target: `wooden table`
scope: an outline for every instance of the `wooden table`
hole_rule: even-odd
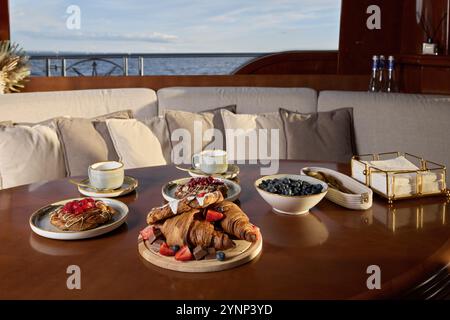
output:
[[[260,256],[250,263],[234,269],[216,273],[190,274],[160,269],[141,259],[137,250],[138,231],[145,227],[145,217],[150,208],[162,204],[161,186],[169,180],[186,176],[172,166],[131,170],[126,173],[140,179],[138,192],[120,199],[130,207],[129,222],[112,233],[95,239],[69,242],[46,239],[31,232],[28,222],[29,216],[36,209],[54,201],[79,196],[75,187],[64,180],[19,187],[0,191],[0,299],[319,299],[375,298],[398,296],[440,270],[450,262],[450,245],[449,208],[445,198],[434,198],[399,202],[391,209],[383,199],[375,198],[373,209],[362,212],[346,210],[326,200],[320,203],[309,216],[295,217],[274,214],[253,188],[253,182],[261,175],[257,165],[242,165],[240,180],[242,186],[241,205],[256,225],[260,226],[264,239],[263,250]],[[78,265],[81,269],[81,290],[68,290],[66,286],[67,275],[66,270],[69,265]],[[369,276],[366,272],[369,265],[378,265],[381,269],[381,290],[368,290],[366,283]],[[284,161],[280,163],[280,173],[299,173],[301,168],[312,163]],[[315,164],[348,173],[348,166],[328,163]]]

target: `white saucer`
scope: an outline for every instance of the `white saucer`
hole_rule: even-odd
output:
[[[125,176],[123,185],[119,189],[109,190],[101,191],[103,190],[98,190],[84,186],[78,185],[78,191],[82,194],[89,197],[99,197],[112,198],[116,197],[123,196],[130,193],[135,190],[138,186],[138,181],[134,178],[129,176]],[[89,184],[89,180],[90,179],[86,178],[79,183],[85,184]]]
[[[229,179],[233,179],[237,177],[239,174],[240,170],[238,166],[234,164],[230,164],[229,163],[227,172],[220,174],[209,174],[205,173],[200,170],[196,169],[189,169],[188,173],[193,177],[197,177],[212,176],[215,178]]]

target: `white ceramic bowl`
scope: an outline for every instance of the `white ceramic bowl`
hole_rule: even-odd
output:
[[[255,181],[255,188],[261,196],[268,204],[272,206],[274,212],[279,213],[293,215],[309,214],[309,210],[318,204],[325,196],[328,190],[328,185],[322,181],[305,175],[283,174],[277,174],[279,175],[265,176]],[[280,195],[268,192],[258,187],[262,181],[272,179],[282,179],[287,178],[305,181],[312,184],[319,184],[323,186],[323,189],[321,193],[313,195],[297,196],[290,196]]]

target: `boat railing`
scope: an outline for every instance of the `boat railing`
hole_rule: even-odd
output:
[[[128,76],[130,69],[129,65],[132,59],[137,64],[137,75],[141,76],[145,76],[145,63],[146,59],[165,58],[170,58],[174,59],[181,58],[225,58],[240,57],[255,58],[265,55],[261,53],[172,53],[114,54],[105,54],[90,53],[86,54],[30,54],[30,61],[41,61],[45,62],[43,76],[49,77],[54,76],[60,76],[65,77],[69,74],[77,76],[104,76],[119,75]],[[99,71],[99,63],[104,66],[102,72]]]

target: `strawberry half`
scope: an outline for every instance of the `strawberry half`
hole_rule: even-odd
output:
[[[206,220],[209,222],[213,222],[218,221],[222,219],[223,219],[224,215],[221,213],[214,210],[209,209],[208,211],[207,209]]]
[[[166,242],[165,242],[161,244],[159,252],[161,255],[168,256],[174,256],[175,254],[175,252],[168,246]]]
[[[193,259],[193,256],[188,246],[186,245],[184,245],[175,255],[175,259],[179,261],[188,261]]]

